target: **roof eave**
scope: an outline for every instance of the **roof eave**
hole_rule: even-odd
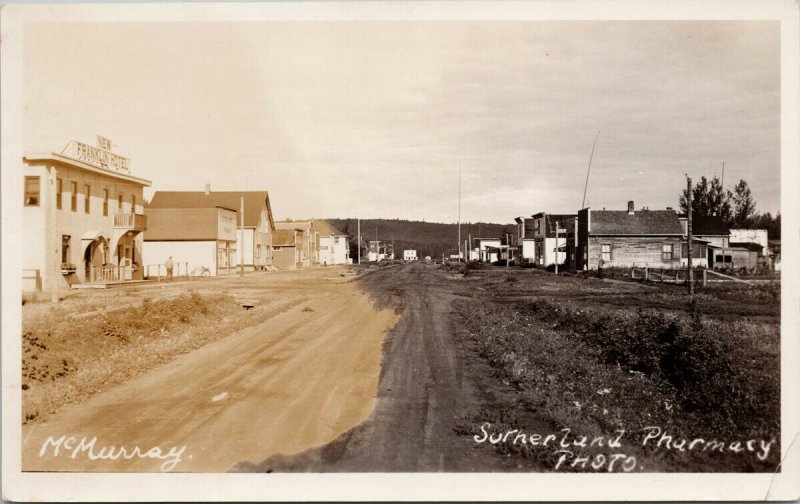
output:
[[[54,152],[52,153],[28,153],[23,156],[23,161],[53,161],[74,166],[95,173],[107,176],[114,177],[140,184],[145,187],[151,187],[152,181],[126,174],[116,171],[100,168]]]

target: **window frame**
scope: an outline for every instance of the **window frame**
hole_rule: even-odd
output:
[[[103,190],[103,216],[108,216],[109,210],[109,191],[106,187]]]
[[[78,181],[71,181],[70,185],[71,191],[71,212],[77,212],[77,203],[78,185]]]
[[[84,214],[91,214],[91,184],[84,184]]]
[[[601,246],[601,260],[604,262],[611,262],[612,260],[612,244],[610,243],[602,243]],[[608,249],[608,251],[605,250],[606,246]]]
[[[36,175],[34,176],[25,176],[24,181],[24,200],[23,202],[25,207],[37,207],[41,206],[41,176]],[[30,188],[30,187],[33,182],[37,186],[35,196]]]
[[[662,261],[674,261],[674,243],[662,243],[661,252],[661,257]]]
[[[59,177],[56,180],[56,208],[60,211],[63,207],[63,179]]]
[[[71,264],[70,258],[71,244],[71,235],[63,235],[62,233],[61,252],[62,264]]]

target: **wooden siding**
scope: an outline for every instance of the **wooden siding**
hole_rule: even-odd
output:
[[[611,244],[611,260],[603,262],[603,267],[627,267],[634,266],[645,267],[676,268],[680,267],[681,247],[681,239],[677,237],[600,237],[590,236],[588,240],[588,269],[595,269],[599,266],[602,255],[602,244]],[[673,244],[673,260],[662,260],[662,248],[663,244]]]

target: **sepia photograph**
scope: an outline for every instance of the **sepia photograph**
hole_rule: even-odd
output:
[[[3,412],[4,498],[15,500],[457,500],[798,499],[797,275],[798,103],[798,4],[779,0],[727,11],[710,1],[666,11],[649,2],[610,3],[354,2],[235,4],[6,5],[2,8]]]

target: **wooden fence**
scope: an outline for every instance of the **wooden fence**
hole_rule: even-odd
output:
[[[163,264],[150,264],[146,266],[145,275],[146,279],[155,278],[159,281],[166,278],[166,266]],[[173,278],[182,277],[189,277],[190,275],[188,267],[188,262],[175,262],[174,265]]]
[[[635,280],[643,280],[648,281],[680,284],[681,283],[686,284],[688,280],[688,269],[641,268],[631,267],[630,277]],[[695,282],[701,282],[703,287],[707,286],[709,282],[734,282],[749,285],[753,285],[760,282],[772,282],[772,279],[762,280],[747,280],[724,274],[705,268],[699,270],[695,270]]]
[[[641,280],[668,283],[686,283],[688,272],[686,269],[675,269],[653,268],[646,267],[644,268],[639,268],[633,267],[631,270],[631,278],[637,280]]]

